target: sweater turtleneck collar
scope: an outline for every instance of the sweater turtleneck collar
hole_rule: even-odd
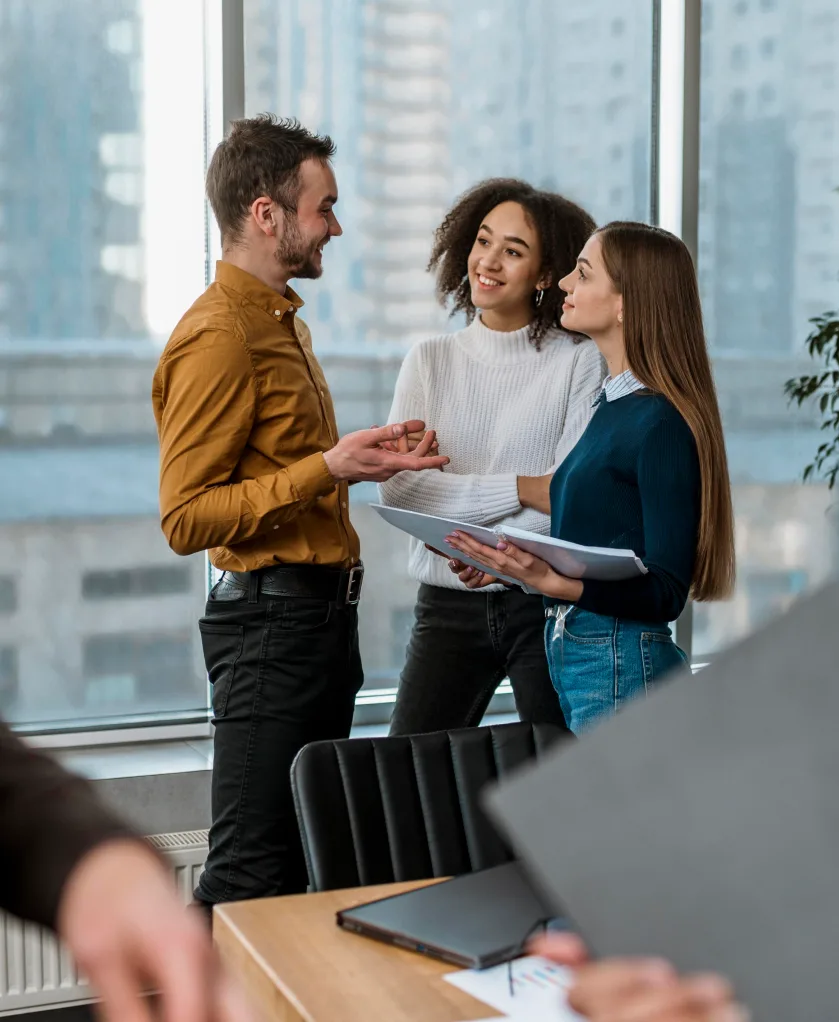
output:
[[[457,334],[459,343],[466,349],[471,357],[484,363],[498,365],[522,363],[537,358],[540,354],[530,340],[529,326],[514,331],[504,332],[492,330],[485,327],[479,313],[469,326]],[[546,346],[557,336],[556,331],[551,331],[543,338],[542,347]]]

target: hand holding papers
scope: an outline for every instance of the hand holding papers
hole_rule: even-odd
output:
[[[589,578],[602,580],[617,581],[645,574],[647,569],[632,550],[587,547],[507,526],[502,532],[507,541],[547,562],[556,572],[570,578]],[[496,547],[500,530],[470,524],[411,511],[371,504],[384,520],[424,543],[447,555],[509,582],[520,583],[454,548],[445,540],[453,532],[461,532],[488,546]],[[528,593],[538,591],[530,587],[523,586]]]

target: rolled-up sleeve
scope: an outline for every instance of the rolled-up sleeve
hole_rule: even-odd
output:
[[[332,492],[336,484],[320,451],[269,474],[240,481],[232,479],[252,431],[258,400],[257,378],[246,347],[233,332],[206,330],[184,339],[163,358],[155,376],[155,405],[160,443],[160,505],[162,529],[173,551],[184,555],[211,548],[237,544],[284,523],[309,508],[315,500]]]

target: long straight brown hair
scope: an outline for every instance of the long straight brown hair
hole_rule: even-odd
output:
[[[598,230],[606,270],[623,299],[623,329],[627,363],[639,381],[650,390],[666,397],[677,409],[690,428],[696,442],[701,475],[701,509],[697,553],[690,595],[697,601],[720,599],[731,594],[735,576],[734,526],[730,484],[722,424],[705,336],[697,280],[692,258],[684,243],[668,231],[642,223],[615,221]]]

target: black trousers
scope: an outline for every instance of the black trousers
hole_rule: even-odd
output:
[[[505,675],[510,679],[520,720],[535,723],[547,722],[566,726],[558,698],[551,682],[544,644],[545,617],[542,598],[516,589],[487,593],[453,590],[422,584],[419,589],[413,627],[390,728],[390,734],[420,733],[479,725],[495,690]]]
[[[357,630],[357,608],[309,598],[283,598],[261,595],[252,603],[246,594],[233,601],[214,599],[214,588],[199,624],[212,695],[215,730],[212,784],[212,819],[208,857],[194,896],[205,904],[306,891],[307,877],[290,785],[290,768],[297,751],[310,741],[348,737],[351,728],[355,696],[363,682]]]

